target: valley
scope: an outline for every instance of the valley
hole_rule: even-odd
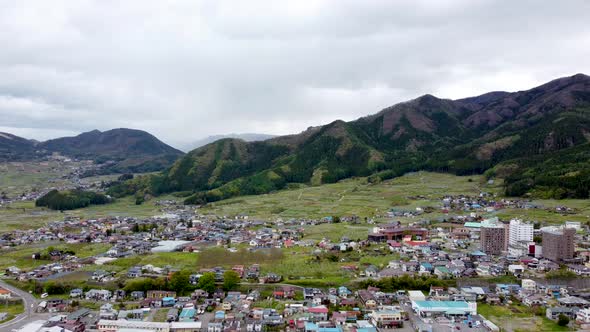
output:
[[[80,330],[115,331],[128,328],[203,331],[213,331],[223,325],[228,330],[316,331],[317,324],[404,330],[439,329],[567,331],[577,328],[590,302],[590,202],[588,198],[588,103],[589,77],[581,74],[559,79],[526,91],[488,94],[456,101],[426,95],[352,122],[336,121],[289,136],[251,136],[251,141],[225,137],[183,154],[141,130],[122,129],[89,132],[39,143],[7,134],[0,135],[0,269],[5,294],[11,294],[0,327],[43,320],[51,313],[65,313],[58,325]],[[26,314],[24,305],[33,302],[32,312]]]
[[[182,197],[167,195],[150,199],[138,205],[133,197],[118,198],[112,203],[61,212],[35,206],[33,199],[5,202],[0,209],[0,240],[5,245],[0,251],[0,269],[6,271],[4,279],[14,286],[31,291],[38,296],[47,291],[52,299],[68,299],[76,289],[100,289],[110,291],[111,301],[123,301],[128,306],[136,305],[116,292],[141,289],[148,280],[161,280],[164,276],[185,271],[196,278],[211,273],[218,275],[234,270],[244,279],[234,291],[260,292],[261,298],[253,304],[284,311],[289,303],[296,303],[308,289],[327,290],[339,287],[359,291],[374,279],[406,282],[403,275],[414,274],[406,265],[416,259],[427,259],[422,252],[403,240],[400,248],[390,243],[373,243],[366,238],[376,229],[386,227],[394,220],[405,230],[421,227],[429,230],[428,244],[455,254],[468,253],[479,248],[479,240],[455,240],[453,231],[474,221],[498,217],[502,220],[518,218],[546,226],[575,221],[586,227],[590,221],[590,202],[586,200],[535,200],[516,198],[503,198],[502,181],[489,181],[482,175],[461,176],[429,172],[414,172],[389,180],[372,182],[366,177],[347,179],[332,184],[316,185],[301,185],[267,194],[237,197],[198,206],[182,205]],[[116,175],[80,179],[67,175],[80,164],[59,163],[45,164],[10,163],[2,166],[14,174],[3,179],[8,192],[19,195],[14,188],[44,191],[43,186],[71,186],[116,180]],[[498,281],[517,283],[523,278],[540,278],[544,273],[531,269],[524,275],[515,276],[507,271],[459,276],[430,274],[423,284],[407,284],[412,288],[432,292],[433,286],[454,287],[467,284],[491,286]],[[553,321],[539,317],[528,308],[520,312],[514,319],[528,318],[529,328],[543,331],[554,331],[558,327]],[[482,312],[499,326],[512,330],[515,325],[503,325],[502,311],[482,305]],[[182,240],[182,244],[163,252],[152,251],[161,240]],[[94,302],[93,295],[86,295],[76,305],[103,312]],[[190,282],[175,289],[178,294],[187,294],[202,285]],[[294,298],[277,298],[272,293],[295,286]],[[36,254],[48,255],[52,252],[60,253],[57,259],[33,259]],[[343,301],[360,300],[353,296],[343,296]],[[400,305],[399,311],[411,310]],[[139,276],[130,274],[138,269]],[[472,322],[484,323],[476,318]],[[150,318],[144,316],[147,325]]]

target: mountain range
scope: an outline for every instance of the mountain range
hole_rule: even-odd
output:
[[[0,133],[0,161],[23,161],[43,158],[53,153],[58,153],[64,156],[76,158],[93,160],[99,163],[106,163],[105,167],[101,168],[101,173],[144,172],[158,171],[167,168],[184,153],[165,144],[152,135],[144,131],[122,128],[102,131],[95,130],[72,137],[66,137],[54,139],[43,142],[37,142],[6,133]]]
[[[323,184],[355,176],[369,176],[369,181],[379,181],[417,170],[428,170],[454,173],[459,175],[484,173],[489,177],[504,178],[507,195],[531,195],[557,198],[572,197],[587,198],[590,186],[590,78],[582,73],[573,76],[560,78],[526,91],[510,92],[491,92],[475,97],[453,100],[427,95],[383,109],[379,113],[348,122],[338,120],[323,126],[313,127],[299,134],[271,138],[264,141],[248,142],[237,139],[222,139],[191,151],[160,174],[135,179],[111,187],[112,195],[140,194],[157,194],[181,190],[189,196],[186,203],[204,203],[240,195],[265,193],[287,187],[291,183]]]

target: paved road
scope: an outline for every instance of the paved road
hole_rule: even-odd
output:
[[[10,291],[18,296],[23,299],[24,305],[24,312],[17,316],[12,320],[2,324],[0,324],[0,331],[10,331],[10,330],[34,321],[41,319],[43,319],[45,315],[36,314],[35,310],[38,302],[32,295],[27,292],[12,286],[1,280],[0,281],[0,287],[4,288]]]

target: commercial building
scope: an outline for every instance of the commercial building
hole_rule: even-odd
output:
[[[383,328],[402,327],[404,318],[400,310],[380,310],[378,311],[374,311],[371,315],[371,322],[379,328]]]
[[[170,323],[160,322],[131,321],[127,320],[100,320],[97,325],[99,332],[106,332],[129,331],[136,331],[175,332],[200,332],[202,329],[202,324],[200,321],[192,322],[174,322]]]
[[[500,222],[497,218],[493,218],[495,219],[484,220],[481,225],[480,238],[481,250],[485,253],[489,255],[499,255],[506,251],[508,246],[508,227],[504,224]]]
[[[574,228],[560,227],[550,226],[552,227],[545,227],[541,229],[542,233],[542,237],[543,257],[552,261],[557,262],[572,259],[574,256],[574,238],[576,231]]]
[[[400,222],[395,222],[376,227],[372,231],[368,236],[368,240],[372,242],[385,242],[391,240],[400,241],[409,236],[413,239],[419,240],[423,240],[427,239],[428,235],[428,230],[424,228],[402,226]]]
[[[440,316],[451,317],[462,317],[477,314],[477,302],[455,301],[412,301],[412,309],[421,317],[436,317]]]

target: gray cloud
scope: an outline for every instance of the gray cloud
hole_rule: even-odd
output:
[[[33,138],[41,139],[98,128],[128,127],[148,130],[169,143],[185,143],[207,135],[235,132],[292,133],[337,119],[350,120],[379,111],[383,107],[427,93],[447,98],[458,98],[494,90],[516,90],[528,88],[556,77],[590,71],[590,27],[587,23],[590,2],[584,1],[425,1],[350,0],[314,1],[134,1],[96,0],[14,1],[0,0],[0,129]]]

